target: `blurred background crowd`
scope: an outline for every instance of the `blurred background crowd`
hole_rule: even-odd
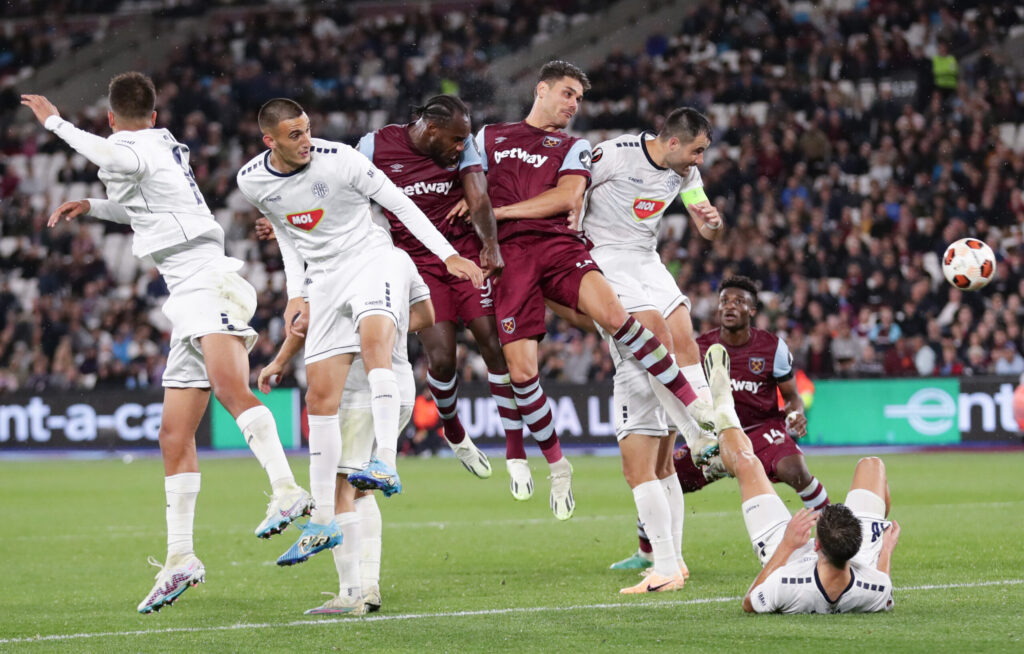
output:
[[[593,84],[571,129],[594,144],[622,133],[658,128],[662,116],[679,105],[703,110],[714,124],[714,140],[702,170],[707,192],[725,216],[728,231],[712,245],[691,230],[678,203],[669,209],[660,246],[661,256],[691,300],[696,331],[715,327],[718,283],[731,274],[750,275],[761,287],[757,325],[785,337],[799,366],[812,378],[1024,373],[1022,229],[1024,225],[1024,78],[1001,60],[994,46],[1021,34],[1024,9],[1014,2],[743,0],[699,3],[634,48],[616,47],[599,65],[587,67]],[[227,234],[228,253],[247,261],[243,274],[261,293],[253,325],[263,336],[251,356],[254,374],[280,343],[285,284],[276,245],[255,240],[252,211],[234,187],[238,166],[262,149],[255,109],[269,97],[294,97],[308,109],[316,136],[349,142],[387,123],[409,121],[409,107],[438,92],[457,93],[472,106],[474,127],[503,118],[502,80],[489,76],[489,62],[563,35],[613,1],[529,0],[522,2],[481,2],[443,11],[427,5],[364,16],[340,4],[298,11],[234,4],[152,75],[158,87],[158,122],[190,147],[196,180]],[[46,229],[46,217],[62,200],[104,196],[93,167],[27,118],[16,97],[31,89],[31,70],[101,38],[128,1],[54,1],[45,17],[29,2],[8,2],[13,24],[0,41],[0,391],[159,386],[168,346],[169,325],[159,309],[167,290],[157,274],[130,256],[130,235],[123,226],[91,220]],[[612,365],[603,342],[551,316],[541,350],[542,376],[579,383],[611,379]],[[948,243],[969,234],[985,240],[998,254],[997,278],[981,293],[962,293],[943,282],[938,259]],[[468,340],[458,346],[464,381],[486,379],[486,368]],[[65,117],[94,133],[108,134],[104,106],[97,105]],[[201,14],[203,3],[152,1],[153,10]],[[424,366],[413,338],[412,355]],[[287,383],[302,382],[299,368]],[[522,97],[523,117],[531,97]]]

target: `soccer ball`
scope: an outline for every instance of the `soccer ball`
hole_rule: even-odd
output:
[[[943,256],[942,265],[943,274],[949,283],[961,290],[970,291],[979,290],[990,282],[994,277],[996,270],[996,262],[994,253],[988,245],[980,240],[973,238],[963,238],[949,245]]]

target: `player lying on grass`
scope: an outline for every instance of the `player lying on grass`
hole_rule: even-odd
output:
[[[739,482],[742,513],[751,544],[763,567],[742,600],[746,612],[773,613],[842,613],[887,611],[893,607],[892,582],[889,576],[891,557],[901,532],[898,523],[886,519],[891,504],[884,464],[876,457],[862,458],[856,468],[850,490],[844,504],[829,504],[819,511],[803,508],[792,516],[776,492],[750,442],[741,430],[731,426],[720,435],[723,463]],[[719,343],[709,346],[705,359],[706,372],[718,407],[724,406],[729,388],[729,354]],[[816,539],[809,538],[816,524]]]
[[[309,494],[295,484],[272,414],[250,391],[248,352],[255,345],[257,334],[248,324],[256,307],[256,290],[236,273],[244,262],[224,255],[224,233],[205,203],[189,168],[189,149],[165,129],[156,129],[155,88],[149,77],[131,71],[117,76],[110,83],[108,120],[114,134],[105,139],[79,129],[61,118],[56,108],[43,96],[27,95],[21,98],[43,125],[100,168],[99,175],[109,199],[89,199],[64,203],[49,217],[48,226],[86,214],[133,227],[133,255],[154,262],[171,292],[162,309],[172,323],[171,346],[161,384],[165,388],[159,440],[164,464],[168,552],[165,562],[158,574],[156,584],[137,609],[146,614],[174,601],[190,586],[205,580],[205,567],[194,554],[193,525],[200,478],[194,435],[208,404],[211,391],[233,417],[270,480],[273,494],[264,520],[255,531],[263,539],[282,531],[294,518],[308,514],[313,504]]]
[[[308,610],[306,614],[343,614],[360,615],[377,610],[381,607],[380,572],[382,536],[381,515],[372,491],[359,491],[348,482],[348,476],[364,469],[375,457],[376,445],[370,386],[362,359],[359,355],[353,361],[346,377],[338,414],[342,443],[336,476],[334,518],[342,533],[342,542],[332,549],[339,582],[339,592],[321,606]],[[401,409],[398,430],[403,430],[410,420],[416,395],[414,376],[407,354],[407,334],[433,325],[434,313],[429,290],[404,251],[398,258],[402,259],[409,283],[407,304],[399,303],[397,337],[391,360],[399,383]],[[260,371],[258,384],[262,392],[269,392],[271,381],[280,375],[286,365],[305,345],[308,312],[301,312],[273,361]],[[384,491],[386,496],[393,494],[394,490]]]

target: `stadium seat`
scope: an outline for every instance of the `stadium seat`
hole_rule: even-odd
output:
[[[747,111],[752,118],[753,118],[757,125],[764,125],[766,121],[768,109],[768,102],[752,102],[747,107]]]
[[[1008,147],[1013,148],[1016,143],[1017,125],[1014,123],[1002,123],[998,126],[998,130],[1000,141]]]

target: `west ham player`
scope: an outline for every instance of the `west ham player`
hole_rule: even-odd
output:
[[[495,289],[495,314],[501,328],[499,332],[519,410],[547,458],[552,472],[551,505],[557,519],[569,519],[575,508],[571,488],[571,467],[562,455],[546,397],[539,383],[537,357],[538,341],[545,334],[545,298],[589,316],[688,406],[705,425],[714,425],[713,406],[696,396],[667,350],[655,335],[627,313],[588,251],[582,237],[568,225],[568,215],[580,205],[590,178],[590,144],[562,132],[575,114],[589,81],[578,67],[560,60],[547,63],[540,72],[531,113],[522,122],[487,125],[477,135],[477,144],[483,158],[503,255],[510,272]],[[522,444],[507,442],[508,467],[517,499],[527,499],[532,493],[532,481]]]
[[[503,264],[497,240],[497,232],[480,158],[471,136],[469,110],[460,99],[450,94],[432,97],[414,111],[418,119],[411,124],[386,126],[362,137],[357,148],[414,201],[461,255],[477,262],[488,275],[500,275]],[[418,333],[428,360],[427,384],[442,419],[446,440],[465,467],[482,479],[492,476],[488,458],[476,448],[466,434],[457,411],[456,330],[458,320],[471,331],[489,371],[488,378],[506,431],[515,431],[522,441],[522,420],[517,412],[494,318],[492,278],[479,290],[469,282],[452,276],[391,211],[386,211],[395,245],[409,253],[430,289],[436,315],[436,324]],[[452,208],[465,197],[471,223],[445,220]]]
[[[724,281],[721,286],[718,313],[720,328],[704,334],[696,340],[703,354],[714,343],[722,343],[730,354],[732,365],[732,393],[739,417],[767,476],[774,482],[784,482],[797,492],[808,509],[819,510],[830,502],[826,489],[808,470],[804,455],[794,440],[805,437],[807,425],[803,401],[797,390],[792,367],[792,358],[785,341],[774,335],[752,327],[750,322],[756,313],[757,291],[754,281],[738,275]],[[695,465],[687,448],[681,448],[674,458],[674,471],[670,462],[669,469],[680,484],[683,492],[694,492],[721,476]],[[639,530],[640,549],[636,554],[612,565],[612,569],[641,569],[649,567],[655,555],[649,541],[650,531],[641,526]],[[786,408],[780,410],[776,397],[781,393]]]
[[[109,123],[114,133],[106,139],[83,131],[61,118],[56,108],[43,96],[27,95],[21,98],[43,125],[100,168],[99,176],[106,188],[108,200],[90,199],[64,203],[49,217],[48,226],[86,214],[133,227],[133,255],[153,261],[171,291],[162,309],[172,323],[171,347],[162,382],[165,391],[159,439],[164,463],[168,552],[155,585],[137,609],[147,614],[175,601],[188,587],[204,580],[205,568],[193,548],[193,521],[200,480],[194,435],[209,401],[210,390],[232,415],[272,483],[273,495],[265,518],[255,533],[264,539],[283,530],[292,520],[310,511],[311,496],[295,484],[271,412],[250,392],[247,351],[255,345],[256,333],[247,323],[256,308],[256,290],[236,273],[244,263],[224,255],[224,233],[211,214],[189,170],[189,149],[165,129],[155,129],[155,88],[149,77],[131,71],[114,77],[109,86]]]
[[[685,107],[669,114],[659,134],[624,135],[598,145],[592,157],[593,185],[588,193],[582,225],[585,233],[594,245],[591,252],[625,309],[673,350],[682,372],[700,398],[712,402],[711,393],[703,372],[689,314],[689,303],[656,252],[660,220],[667,206],[680,194],[700,234],[711,240],[720,234],[723,221],[704,193],[698,168],[710,143],[711,125],[701,113]],[[620,345],[609,342],[616,363],[615,388],[616,421],[624,475],[633,492],[641,526],[651,538],[656,577],[650,577],[622,593],[647,592],[654,579],[672,579],[659,590],[681,589],[687,571],[681,555],[684,507],[682,489],[672,467],[674,433],[668,432],[662,401],[700,464],[718,452],[718,445],[712,434],[702,431],[677,398],[649,375]]]
[[[400,492],[401,486],[395,467],[397,435],[400,418],[400,392],[391,361],[399,320],[394,303],[406,298],[408,285],[400,252],[394,248],[386,231],[371,221],[369,202],[373,199],[394,212],[427,247],[444,262],[450,273],[482,285],[482,273],[474,263],[461,257],[411,201],[388,178],[355,150],[343,144],[311,138],[309,118],[296,102],[281,98],[268,101],[260,110],[258,120],[268,149],[244,165],[237,175],[238,186],[245,197],[271,221],[285,262],[289,299],[286,324],[306,307],[302,295],[303,281],[308,287],[310,319],[305,356],[307,366],[311,489],[316,506],[298,541],[277,560],[281,566],[299,563],[341,541],[341,532],[334,520],[335,474],[342,443],[337,414],[348,368],[356,351],[361,353],[370,385],[379,460],[348,478],[354,485]]]
[[[734,469],[740,486],[743,516],[751,544],[763,567],[744,597],[742,605],[746,612],[795,614],[858,613],[890,611],[894,603],[890,571],[891,557],[899,538],[900,525],[887,519],[891,503],[883,461],[875,457],[861,458],[855,470],[850,490],[843,504],[831,504],[818,511],[803,508],[792,516],[776,493],[759,460],[751,452],[740,452]],[[816,538],[810,539],[811,528],[816,526]]]
[[[335,520],[343,534],[342,544],[332,550],[339,582],[339,592],[320,606],[307,610],[305,614],[340,614],[359,615],[379,610],[381,605],[380,572],[382,537],[381,515],[372,491],[357,491],[348,481],[348,475],[364,469],[375,453],[374,430],[369,384],[361,356],[356,356],[346,379],[340,405],[339,420],[342,439],[341,457],[338,462],[335,495]],[[416,395],[414,375],[407,353],[407,332],[416,332],[433,324],[434,312],[429,290],[408,256],[401,256],[410,282],[408,304],[398,304],[399,321],[396,341],[392,356],[393,368],[399,380],[401,403],[399,434],[404,429],[411,417]],[[274,359],[259,372],[259,386],[263,392],[269,392],[271,381],[281,373],[285,366],[304,345],[307,323],[300,314]]]

